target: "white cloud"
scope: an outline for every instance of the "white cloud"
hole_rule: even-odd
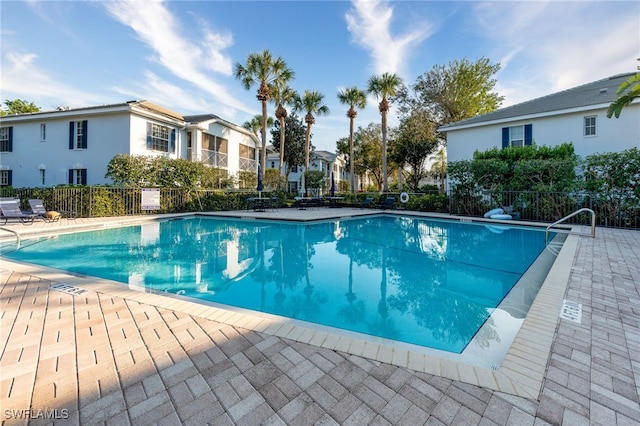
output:
[[[374,73],[379,74],[386,72],[398,73],[403,76],[405,65],[413,48],[429,36],[432,31],[428,23],[423,23],[418,29],[407,31],[405,35],[399,36],[392,34],[391,29],[393,14],[393,8],[377,0],[356,0],[352,2],[353,7],[345,16],[347,27],[352,36],[354,43],[369,51],[372,57]]]
[[[502,64],[497,90],[506,97],[505,106],[535,98],[624,72],[633,72],[640,47],[640,39],[636,36],[640,22],[637,2],[573,2],[539,1],[535,2],[512,2],[478,3],[473,10],[478,35],[487,39],[487,51]]]
[[[44,110],[49,110],[61,105],[44,105],[52,100],[64,99],[67,106],[77,107],[84,106],[89,102],[97,102],[95,95],[58,82],[48,74],[40,70],[45,68],[37,63],[38,55],[31,53],[5,52],[1,62],[2,88],[1,99],[26,98],[34,103]]]
[[[203,42],[199,45],[181,36],[179,24],[162,1],[134,0],[117,1],[105,2],[105,7],[111,15],[123,24],[132,28],[141,40],[151,48],[155,56],[154,60],[176,76],[190,83],[199,89],[211,95],[219,102],[234,110],[252,113],[253,109],[248,107],[230,94],[224,85],[210,77],[209,72],[213,71],[227,77],[232,74],[232,62],[222,51],[232,44],[232,37],[228,34],[215,34],[205,29]]]

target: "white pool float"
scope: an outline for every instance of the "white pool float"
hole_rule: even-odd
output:
[[[489,211],[484,214],[484,218],[491,218],[492,215],[504,214],[504,210],[501,208],[497,208]]]

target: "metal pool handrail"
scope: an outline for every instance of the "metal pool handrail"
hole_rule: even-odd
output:
[[[595,239],[595,230],[596,216],[594,211],[588,208],[582,208],[566,216],[551,224],[546,227],[545,238],[545,244],[549,243],[548,242],[548,236],[550,228],[551,228],[567,220],[572,217],[577,215],[583,212],[589,212],[591,215],[591,237]],[[587,234],[579,234],[582,235],[589,235]]]
[[[17,243],[17,249],[19,249],[21,244],[21,239],[20,234],[16,231],[15,230],[3,227],[0,227],[0,230],[6,231],[12,233],[16,235]]]

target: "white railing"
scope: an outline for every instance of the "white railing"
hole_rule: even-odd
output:
[[[241,156],[239,163],[239,169],[242,171],[256,171],[257,169],[257,160],[255,160],[247,158],[242,158]]]
[[[226,168],[228,165],[228,154],[210,150],[202,149],[201,152],[201,156],[200,161],[211,166],[219,168]]]

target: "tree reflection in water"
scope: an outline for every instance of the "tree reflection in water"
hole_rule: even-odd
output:
[[[544,240],[539,232],[508,228],[498,235],[482,226],[412,217],[378,216],[311,223],[295,223],[222,219],[199,219],[163,222],[147,228],[133,227],[64,235],[32,245],[10,254],[13,258],[129,283],[134,275],[137,283],[152,288],[280,315],[453,351],[461,351],[543,248]],[[490,320],[475,341],[484,347],[501,338]]]

